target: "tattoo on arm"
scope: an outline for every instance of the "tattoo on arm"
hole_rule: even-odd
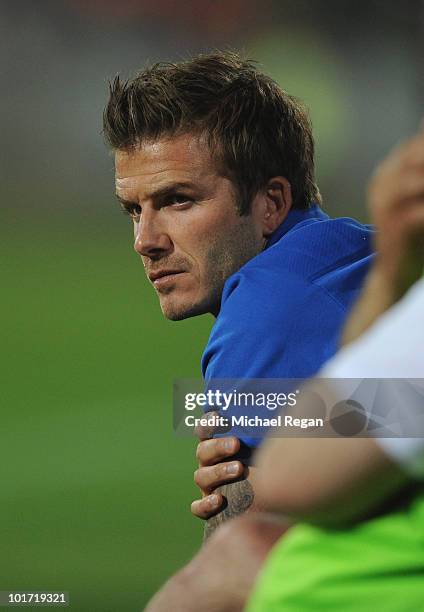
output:
[[[252,504],[254,500],[254,491],[249,481],[246,479],[227,484],[217,488],[216,491],[222,494],[227,501],[224,509],[214,516],[208,519],[205,525],[204,534],[204,541],[210,536],[218,526],[230,519],[244,513]]]

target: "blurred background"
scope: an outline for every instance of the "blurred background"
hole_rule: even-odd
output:
[[[128,77],[148,62],[183,59],[199,51],[231,47],[256,58],[287,92],[302,97],[310,109],[316,135],[318,177],[326,208],[332,215],[365,218],[364,185],[375,164],[394,143],[412,134],[421,120],[424,87],[422,54],[424,6],[420,1],[270,0],[46,0],[37,3],[25,0],[0,3],[1,136],[0,163],[2,286],[0,489],[0,527],[1,531],[0,590],[69,590],[72,610],[95,612],[139,610],[161,583],[190,557],[201,541],[202,525],[190,515],[189,504],[197,495],[192,481],[195,441],[175,438],[172,431],[172,379],[200,376],[199,360],[213,321],[209,316],[172,324],[163,319],[153,293],[143,277],[142,265],[131,249],[131,228],[115,202],[113,160],[102,141],[101,116],[107,97],[108,80],[118,73]]]

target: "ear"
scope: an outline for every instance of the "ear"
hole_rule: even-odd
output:
[[[273,233],[286,218],[292,206],[292,200],[291,187],[289,182],[285,177],[278,176],[269,180],[262,194],[263,211],[262,226],[263,237],[267,237]]]

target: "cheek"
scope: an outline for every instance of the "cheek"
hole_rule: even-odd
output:
[[[175,223],[172,229],[172,235],[176,253],[191,260],[193,266],[192,271],[202,282],[212,274],[217,266],[222,266],[222,259],[226,259],[234,237],[240,233],[240,218],[236,215],[232,202],[223,211],[219,202],[210,202],[207,210],[199,208],[189,219],[185,218],[183,223]]]
[[[171,234],[170,231],[176,254],[183,257],[187,257],[193,262],[199,264],[203,261],[212,237],[215,233],[214,229],[211,233],[210,224],[195,222],[198,220],[194,220],[188,222],[181,226],[175,225]]]
[[[197,236],[192,238],[190,245],[188,248],[188,254],[192,260],[193,264],[193,270],[196,276],[201,276],[205,273],[205,268],[209,268],[208,261],[208,236],[201,237]],[[210,236],[209,239],[210,242]]]

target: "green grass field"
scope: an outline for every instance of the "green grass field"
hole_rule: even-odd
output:
[[[172,379],[200,376],[199,360],[213,320],[207,317],[172,324],[162,318],[155,295],[143,277],[142,265],[131,251],[130,228],[120,216],[109,214],[107,226],[59,215],[19,227],[10,219],[3,244],[6,250],[2,304],[3,338],[2,342],[1,533],[0,590],[69,590],[72,610],[95,612],[140,610],[157,587],[194,552],[201,539],[201,523],[190,516],[189,505],[196,493],[193,481],[195,440],[176,438],[172,431]]]

